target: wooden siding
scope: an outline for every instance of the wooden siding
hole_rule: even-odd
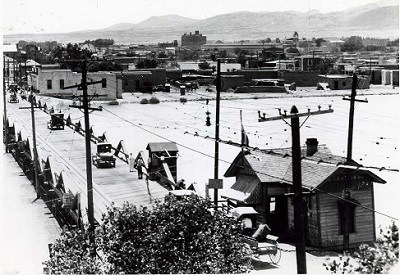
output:
[[[340,199],[324,193],[320,193],[320,217],[321,239],[321,246],[340,246],[343,242],[343,235],[340,234],[340,225],[338,207],[337,201]],[[350,234],[350,244],[365,242],[370,242],[375,240],[374,227],[376,226],[373,224],[374,218],[374,212],[358,206],[355,209],[355,232]],[[351,193],[351,197],[358,201],[362,205],[369,208],[373,208],[373,193],[372,191],[373,185],[369,184],[368,186],[365,185],[358,190],[353,190]],[[335,192],[334,195],[341,197],[341,192]]]

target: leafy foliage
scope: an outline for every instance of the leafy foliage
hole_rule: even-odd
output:
[[[143,98],[142,100],[141,98],[140,104],[148,104],[149,102],[147,98]]]
[[[348,38],[347,38],[345,42],[341,47],[341,51],[344,52],[352,52],[361,50],[365,47],[364,46],[362,42],[362,37],[358,36],[352,36]]]
[[[149,101],[150,104],[157,104],[161,101],[156,97],[151,97]]]
[[[90,243],[88,231],[72,230],[71,231],[64,229],[60,237],[52,246],[49,260],[43,263],[46,267],[45,270],[47,274],[64,274],[68,273],[70,274],[83,273],[87,274],[102,273],[108,273],[107,265],[101,262],[99,258],[92,255],[95,248],[93,244]]]
[[[156,202],[152,208],[142,207],[138,208],[128,203],[119,208],[112,206],[103,218],[103,223],[96,231],[96,240],[97,250],[102,256],[102,261],[91,258],[90,252],[92,248],[89,244],[87,234],[80,231],[64,233],[54,246],[50,261],[44,262],[51,273],[128,273],[132,274],[141,273],[243,273],[250,270],[250,252],[238,237],[240,226],[235,219],[229,217],[222,211],[210,212],[211,202],[196,196],[191,196],[184,198],[169,197],[164,203]]]
[[[333,273],[353,273],[370,274],[372,273],[377,274],[388,273],[393,266],[398,263],[399,257],[399,234],[397,225],[393,223],[385,233],[383,233],[382,237],[373,245],[362,244],[356,252],[351,256],[346,255],[342,256],[337,260],[332,260],[328,258],[324,264],[325,268]]]
[[[146,59],[140,61],[136,64],[136,68],[138,69],[149,68],[157,68],[158,64],[158,61],[155,59],[150,59],[146,58]]]
[[[114,44],[114,40],[112,39],[103,39],[99,38],[101,39],[91,40],[87,40],[83,43],[86,44],[91,44],[96,47],[106,47],[110,46]]]

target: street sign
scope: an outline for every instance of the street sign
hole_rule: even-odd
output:
[[[222,189],[223,187],[223,180],[221,179],[209,179],[208,189],[209,188],[218,189]]]

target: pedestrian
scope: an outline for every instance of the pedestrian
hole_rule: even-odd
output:
[[[143,160],[141,157],[137,159],[137,164],[138,178],[141,179],[143,178],[143,169],[142,171],[144,164]]]
[[[132,152],[131,154],[130,152],[129,159],[130,172],[133,172],[134,171],[134,167],[135,159],[133,155],[132,156]]]

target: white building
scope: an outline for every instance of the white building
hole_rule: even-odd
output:
[[[62,88],[75,85],[81,83],[82,73],[77,73],[67,69],[53,69],[39,68],[36,72],[32,72],[28,81],[28,85],[31,86],[34,91],[41,94],[53,96],[82,95],[82,90],[78,90],[78,88],[66,89]],[[103,81],[104,82],[88,86],[88,95],[98,94],[103,97],[93,98],[96,100],[114,100],[118,98],[122,98],[122,84],[120,80],[117,80],[116,74],[112,72],[95,72],[87,74],[87,82]]]

